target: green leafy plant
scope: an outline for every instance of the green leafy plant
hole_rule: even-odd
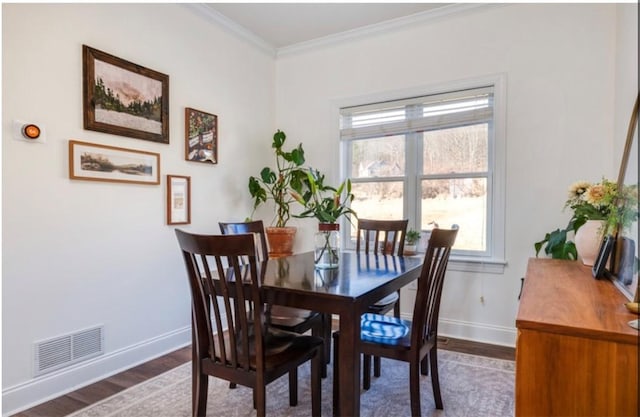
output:
[[[406,233],[405,238],[406,243],[409,245],[416,245],[418,241],[419,241],[421,237],[420,232],[413,229],[409,229]]]
[[[274,219],[276,227],[285,227],[290,218],[290,206],[294,201],[290,191],[302,189],[302,182],[307,176],[306,171],[302,166],[305,161],[302,143],[290,151],[282,150],[286,140],[285,132],[277,130],[273,137],[272,147],[274,151],[276,166],[275,170],[269,167],[264,167],[258,177],[250,176],[248,185],[249,191],[254,202],[252,216],[260,205],[270,200],[275,204],[275,215]]]
[[[325,176],[315,169],[309,168],[306,173],[306,177],[303,181],[302,188],[291,193],[294,199],[305,208],[300,214],[293,216],[299,218],[316,218],[322,223],[334,223],[342,216],[346,216],[351,223],[350,215],[358,216],[349,206],[353,200],[354,196],[351,191],[351,183],[350,179],[346,179],[337,188],[324,184]]]
[[[317,170],[309,168],[301,190],[291,192],[294,199],[305,208],[300,214],[294,216],[300,218],[315,218],[320,221],[319,231],[316,235],[316,246],[314,255],[316,264],[324,264],[324,267],[333,268],[338,266],[339,260],[339,239],[329,229],[323,230],[321,226],[335,226],[336,231],[338,227],[337,222],[340,217],[344,216],[351,222],[350,214],[357,218],[357,215],[349,206],[355,197],[351,191],[351,182],[348,178],[336,188],[325,184],[325,176]]]

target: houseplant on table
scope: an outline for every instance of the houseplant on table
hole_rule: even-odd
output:
[[[417,252],[417,242],[420,240],[421,236],[419,231],[413,229],[409,229],[406,233],[405,238],[404,255],[415,255]]]
[[[249,191],[254,202],[252,215],[261,204],[271,200],[275,206],[275,215],[272,222],[276,226],[264,228],[270,245],[270,256],[284,256],[292,254],[293,240],[295,236],[296,228],[287,226],[290,216],[290,206],[294,201],[290,191],[302,189],[302,182],[307,176],[306,171],[302,166],[305,161],[303,148],[301,143],[290,151],[283,150],[287,135],[281,130],[277,130],[273,137],[272,147],[274,152],[276,166],[275,170],[270,167],[263,167],[258,177],[250,176],[248,184]]]
[[[544,245],[545,253],[556,259],[568,259],[575,260],[579,257],[585,265],[592,265],[599,248],[600,243],[603,236],[614,231],[618,226],[625,227],[638,217],[637,211],[627,209],[629,205],[620,203],[633,197],[623,190],[619,191],[615,183],[604,178],[598,183],[591,183],[584,181],[580,181],[571,185],[565,207],[573,210],[572,216],[564,229],[558,229],[546,234],[544,239],[534,244],[537,256]],[[569,232],[575,232],[575,243],[566,238]]]
[[[358,216],[348,205],[353,201],[354,197],[351,191],[351,181],[346,178],[337,188],[324,184],[325,176],[318,171],[310,168],[303,183],[303,190],[291,194],[305,209],[299,214],[293,216],[299,218],[316,218],[319,222],[319,229],[315,237],[315,263],[317,268],[336,268],[339,264],[340,239],[338,219],[343,215],[351,222],[349,215]]]

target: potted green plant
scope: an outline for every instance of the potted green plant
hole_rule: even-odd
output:
[[[252,216],[260,205],[270,200],[274,203],[275,215],[271,224],[275,226],[265,228],[272,256],[282,256],[291,254],[296,231],[295,227],[286,226],[290,218],[290,207],[294,200],[290,191],[302,189],[302,182],[307,176],[306,171],[302,166],[305,161],[303,148],[301,144],[289,151],[285,151],[283,147],[286,141],[286,135],[282,130],[277,130],[273,137],[272,147],[274,152],[276,168],[266,167],[262,169],[259,176],[250,176],[248,184],[249,191],[253,201],[253,209]]]
[[[315,238],[315,263],[317,268],[334,268],[338,266],[339,256],[339,245],[340,241],[338,220],[343,215],[351,222],[350,214],[357,217],[356,212],[349,207],[355,196],[351,193],[351,182],[348,178],[336,188],[325,184],[325,176],[317,170],[309,168],[302,189],[297,192],[292,192],[292,196],[304,207],[303,211],[293,217],[302,218],[316,218],[320,223]]]
[[[409,229],[405,234],[405,238],[404,255],[415,255],[417,252],[417,244],[421,237],[421,235],[419,231],[413,229]]]

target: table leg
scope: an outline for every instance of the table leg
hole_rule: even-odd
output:
[[[339,357],[339,375],[337,376],[339,383],[339,406],[340,416],[359,416],[360,412],[360,361],[357,347],[360,339],[360,320],[353,320],[359,315],[351,310],[340,314],[340,323],[339,328],[340,332]]]

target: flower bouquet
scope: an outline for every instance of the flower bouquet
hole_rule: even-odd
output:
[[[637,186],[625,186],[622,190],[618,190],[617,184],[604,178],[598,183],[592,183],[585,181],[578,181],[570,186],[567,200],[563,209],[569,208],[574,211],[565,229],[557,229],[546,234],[544,239],[534,244],[537,256],[544,245],[545,254],[557,259],[577,259],[578,255],[574,242],[567,240],[567,233],[575,232],[589,220],[601,220],[605,222],[600,232],[601,236],[614,232],[618,227],[625,228],[638,218],[637,204],[630,204],[633,200],[637,201]]]

